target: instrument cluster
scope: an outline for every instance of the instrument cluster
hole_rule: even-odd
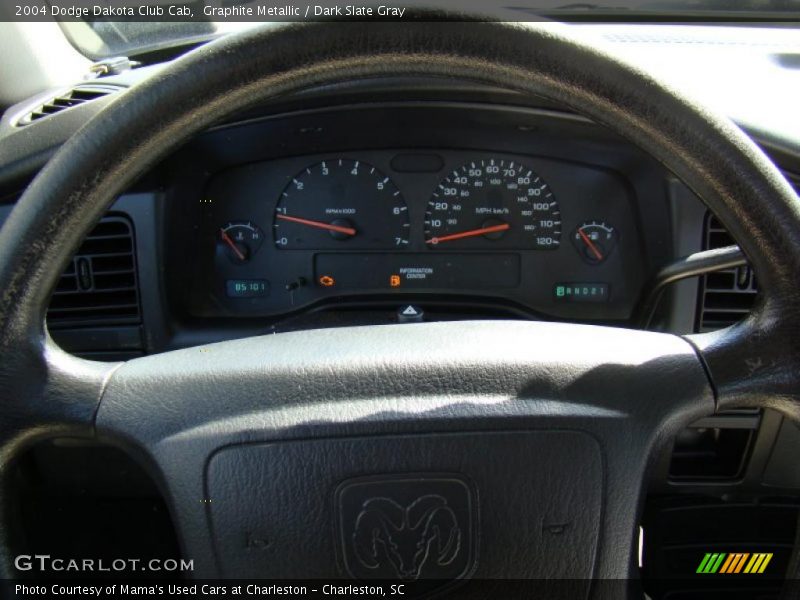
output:
[[[593,306],[591,318],[620,318],[629,308],[640,284],[641,268],[632,198],[624,179],[615,172],[583,164],[531,156],[449,150],[379,150],[281,159],[234,166],[213,174],[198,201],[201,211],[190,306],[196,316],[241,316],[278,315],[314,306],[352,302],[442,302],[456,297],[479,304],[498,303],[557,317],[587,314],[585,306]]]

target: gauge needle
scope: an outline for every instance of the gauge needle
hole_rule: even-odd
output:
[[[597,247],[585,233],[582,229],[578,229],[578,233],[584,242],[590,250],[593,253],[597,260],[603,260],[603,256]]]
[[[224,229],[220,229],[221,237],[224,242],[230,247],[239,259],[239,260],[243,261],[247,260],[245,256],[235,243],[230,237]]]
[[[426,243],[432,244],[465,238],[503,231],[510,229],[510,225],[507,223],[503,223],[503,224],[480,228],[443,236],[439,237],[434,237],[426,241]]]
[[[353,236],[357,233],[356,229],[349,227],[340,226],[327,223],[289,216],[281,213],[276,213],[276,218],[279,219],[313,227],[341,233]]]

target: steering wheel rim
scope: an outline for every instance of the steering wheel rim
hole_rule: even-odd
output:
[[[166,377],[152,360],[142,359],[123,365],[107,365],[78,359],[62,353],[47,336],[43,321],[49,296],[73,251],[114,199],[142,173],[191,137],[223,118],[276,97],[348,79],[410,75],[469,80],[543,97],[564,104],[617,132],[659,160],[703,199],[740,243],[760,279],[759,302],[748,319],[732,328],[683,340],[672,336],[592,329],[590,334],[615,345],[630,364],[638,362],[623,349],[633,343],[649,358],[636,377],[667,382],[657,371],[667,365],[686,379],[675,388],[686,396],[667,406],[663,392],[654,391],[652,423],[642,447],[649,451],[692,418],[724,406],[771,406],[798,420],[796,316],[800,306],[793,280],[800,269],[800,203],[780,172],[734,124],[683,98],[680,93],[551,26],[490,23],[317,23],[265,27],[221,39],[185,55],[153,78],[122,94],[64,145],[30,185],[0,232],[0,395],[4,419],[0,435],[0,469],[4,470],[26,445],[44,435],[97,433],[127,445],[165,479],[174,458],[158,454],[165,441],[202,427],[196,422],[151,438],[127,405]],[[531,343],[565,334],[584,340],[587,329],[534,327],[517,335],[493,323],[494,332],[471,330],[475,344],[494,348],[506,362],[496,365],[498,383],[509,379],[509,366],[515,359],[502,351],[497,332]],[[630,560],[605,561],[602,545],[593,574],[599,577],[629,577],[632,571]],[[385,358],[393,343],[381,332],[349,332],[354,344],[363,344]],[[601,541],[630,550],[632,508],[618,533],[604,525]],[[411,334],[405,349],[413,369],[422,369],[420,347],[426,334]],[[559,353],[549,363],[566,377],[576,370],[576,364]],[[563,392],[546,371],[536,371],[552,396]],[[270,376],[256,351],[248,373]],[[584,358],[583,366],[602,367],[603,357]],[[604,510],[614,506],[614,490],[605,490]],[[0,540],[5,570],[9,573],[7,540]],[[174,501],[175,485],[163,479],[162,486]],[[254,441],[251,425],[245,436],[238,441]],[[544,356],[532,354],[530,361],[548,362]],[[291,364],[273,368],[285,376]],[[217,353],[225,365],[228,350]],[[346,357],[348,347],[333,345]]]

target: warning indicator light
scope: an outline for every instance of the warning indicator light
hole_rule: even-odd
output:
[[[401,285],[401,279],[399,275],[395,274],[394,274],[390,276],[390,287],[394,288],[402,286]]]
[[[335,279],[332,277],[328,275],[324,275],[319,278],[319,283],[324,287],[333,287],[335,284]]]

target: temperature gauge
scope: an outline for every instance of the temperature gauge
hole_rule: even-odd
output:
[[[263,232],[255,225],[248,221],[233,221],[220,228],[217,234],[217,246],[219,251],[235,264],[246,264],[258,250],[263,240]]]
[[[599,222],[593,221],[581,224],[574,232],[572,236],[572,240],[575,247],[582,259],[589,264],[596,265],[605,261],[613,251],[617,240],[617,233],[614,227],[602,221]]]

